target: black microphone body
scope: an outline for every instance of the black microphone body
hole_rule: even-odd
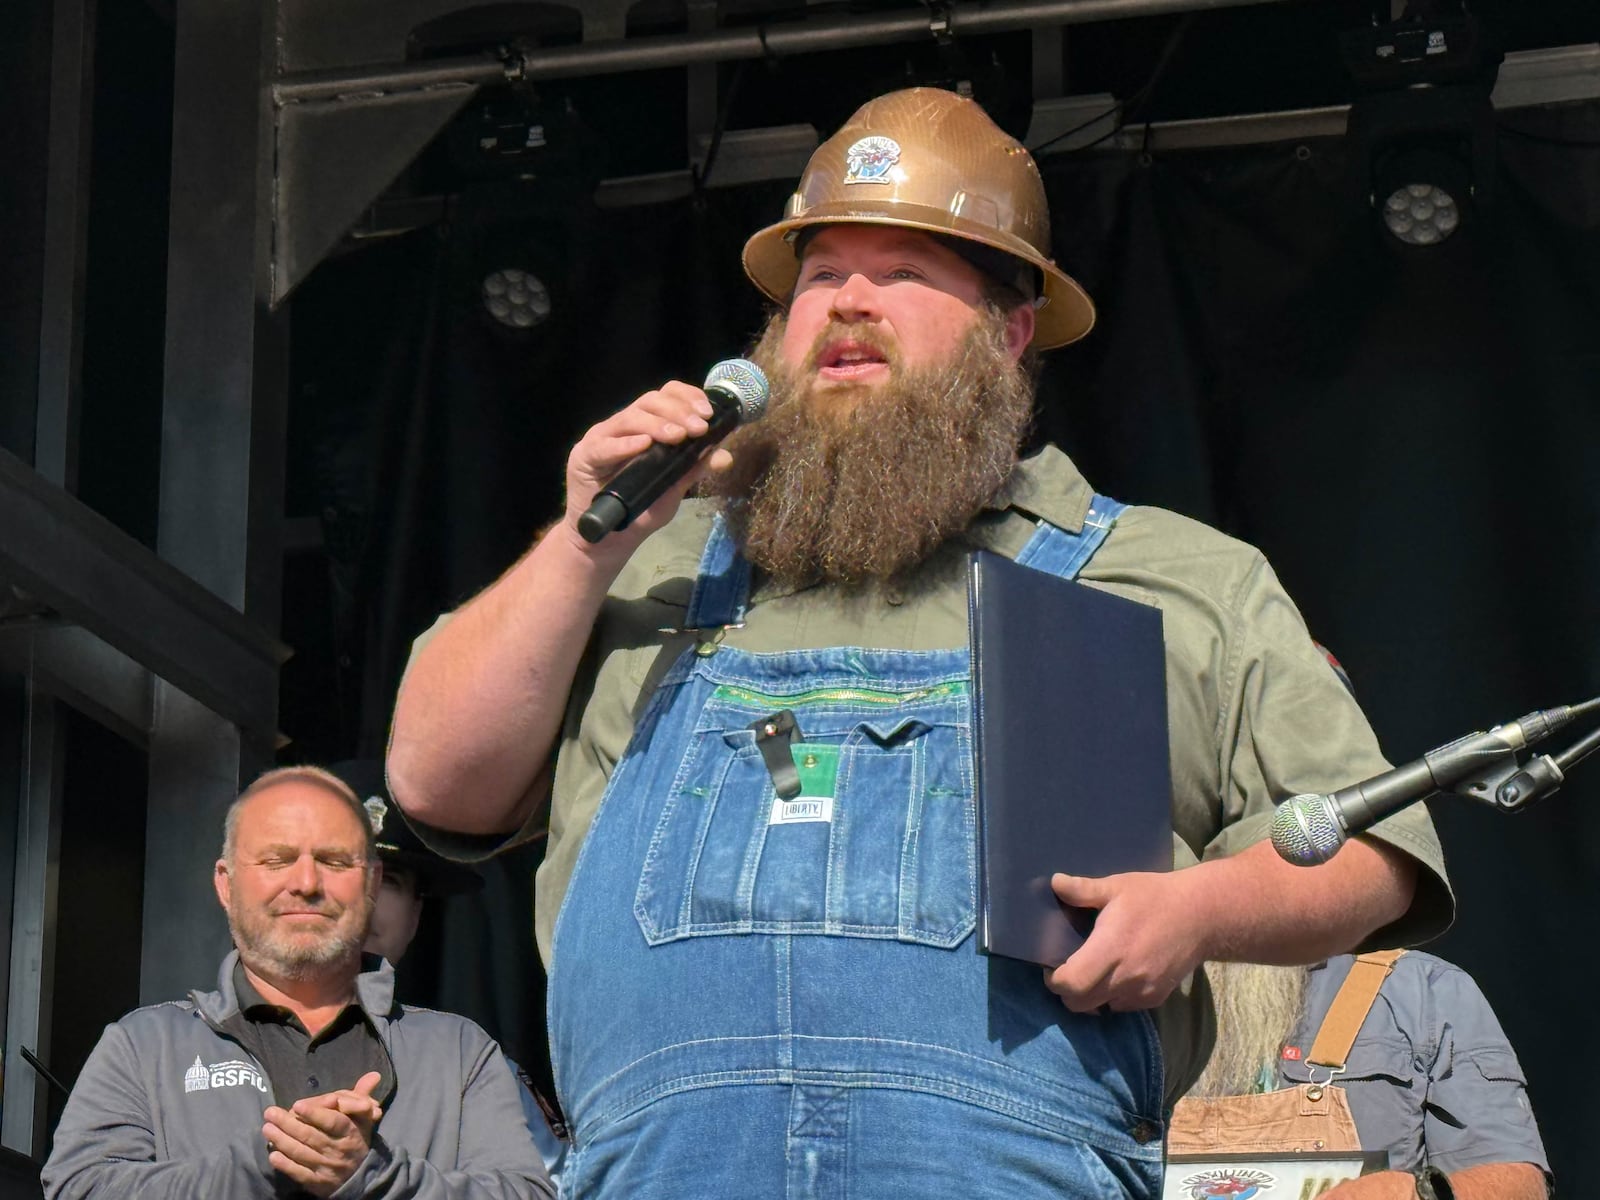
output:
[[[1413,803],[1474,778],[1515,757],[1516,752],[1557,730],[1571,719],[1573,709],[1565,707],[1532,713],[1486,732],[1476,732],[1428,752],[1424,757],[1328,795],[1302,794],[1280,803],[1272,821],[1271,840],[1280,857],[1294,864],[1306,866],[1327,862],[1345,841]]]
[[[740,425],[760,418],[764,413],[768,392],[767,380],[759,368],[746,360],[732,359],[714,365],[703,386],[713,410],[705,433],[677,444],[656,443],[637,455],[603,487],[576,523],[582,538],[594,544],[613,531],[625,528],[693,467],[701,455]]]

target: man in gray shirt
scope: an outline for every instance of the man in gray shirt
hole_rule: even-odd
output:
[[[1454,1196],[1459,1200],[1545,1200],[1549,1165],[1529,1101],[1523,1071],[1486,998],[1465,970],[1427,953],[1383,951],[1356,958],[1346,954],[1309,967],[1267,967],[1250,964],[1208,963],[1218,1019],[1217,1045],[1200,1079],[1176,1108],[1168,1134],[1171,1153],[1238,1151],[1272,1156],[1320,1150],[1386,1151],[1389,1169],[1351,1180],[1326,1193],[1327,1200],[1407,1200]]]
[[[62,1117],[42,1179],[48,1200],[241,1200],[248,1197],[382,1197],[393,1200],[528,1200],[554,1194],[526,1126],[511,1068],[489,1036],[465,1018],[395,1004],[389,964],[361,954],[381,873],[366,813],[348,786],[317,768],[294,767],[268,773],[244,792],[229,811],[214,881],[237,947],[222,963],[217,990],[138,1010],[108,1028],[77,1081]]]

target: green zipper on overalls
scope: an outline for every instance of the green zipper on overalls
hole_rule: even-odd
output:
[[[965,694],[968,689],[967,681],[957,680],[932,686],[905,691],[867,688],[822,688],[786,695],[764,693],[730,684],[719,685],[714,692],[714,698],[747,703],[766,708],[792,708],[810,704],[843,701],[888,706]]]

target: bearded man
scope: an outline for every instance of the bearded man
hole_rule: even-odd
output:
[[[529,1200],[554,1194],[523,1118],[517,1083],[497,1045],[465,1018],[395,1005],[392,968],[381,959],[361,955],[382,873],[367,814],[345,783],[318,768],[292,767],[265,773],[228,810],[214,880],[237,949],[222,962],[218,990],[135,1011],[108,1029],[85,1066],[65,1108],[43,1176],[46,1197],[79,1200],[196,1200],[318,1196],[475,1200]]]
[[[438,844],[465,856],[489,834],[516,841],[550,829],[536,888],[536,934],[548,967],[552,1061],[574,1142],[562,1188],[572,1196],[993,1196],[1087,1200],[1159,1194],[1165,1056],[1175,1090],[1202,1049],[1207,1016],[1186,981],[1205,958],[1307,961],[1380,936],[1386,945],[1437,933],[1452,910],[1435,837],[1419,809],[1379,826],[1315,869],[1288,867],[1263,843],[1275,799],[1329,789],[1384,769],[1374,738],[1257,552],[1176,515],[1098,497],[1059,449],[1017,460],[1031,409],[1030,355],[1081,337],[1094,321],[1089,298],[1051,259],[1045,190],[1032,158],[967,98],[915,88],[871,101],[815,153],[783,219],[746,243],[745,272],[781,309],[754,353],[775,383],[768,416],[703,457],[704,496],[680,504],[688,479],[621,531],[589,544],[576,527],[592,497],[634,454],[705,433],[712,407],[701,389],[671,381],[589,430],[568,458],[566,514],[498,581],[420,639],[397,702],[389,767],[393,795]],[[1062,901],[1099,910],[1094,931],[1073,956],[1051,970],[978,953],[965,569],[969,550],[987,548],[1163,609],[1177,871],[1052,880]]]

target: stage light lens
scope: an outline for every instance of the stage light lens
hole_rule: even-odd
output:
[[[1383,211],[1385,227],[1400,241],[1414,245],[1432,245],[1441,242],[1459,227],[1460,213],[1454,197],[1448,192],[1432,183],[1416,182],[1399,187],[1386,198]]]
[[[482,282],[482,298],[486,309],[495,320],[509,328],[520,330],[530,329],[543,322],[551,314],[551,300],[548,288],[538,277],[518,268],[502,268],[489,273]]]

